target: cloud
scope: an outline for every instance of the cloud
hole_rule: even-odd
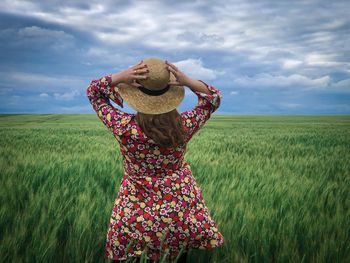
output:
[[[15,88],[1,89],[5,96],[9,94],[14,90],[17,92],[29,94],[36,94],[37,98],[45,99],[51,97],[48,92],[49,90],[53,95],[53,99],[60,101],[71,101],[79,97],[84,93],[83,91],[88,85],[89,80],[82,79],[78,77],[74,76],[62,75],[48,75],[26,72],[9,72],[8,74],[0,73],[0,77],[1,77],[10,83],[17,83],[15,84],[10,84]]]
[[[296,103],[292,103],[287,102],[283,103],[280,103],[280,105],[284,108],[292,109],[299,108],[303,107],[303,105]]]
[[[339,40],[334,32],[343,30],[349,22],[348,18],[340,16],[349,5],[341,3],[319,5],[314,1],[289,3],[287,8],[284,2],[275,4],[275,1],[254,2],[230,1],[211,3],[203,1],[178,1],[176,5],[176,12],[173,6],[163,1],[132,1],[127,3],[110,1],[92,1],[88,4],[81,1],[73,2],[63,1],[56,5],[50,0],[50,4],[34,1],[4,0],[0,5],[3,12],[20,15],[25,14],[49,22],[71,27],[85,31],[90,31],[97,39],[110,44],[137,42],[141,39],[144,46],[166,49],[188,49],[201,48],[233,52],[248,50],[253,54],[263,56],[268,49],[283,48],[297,54],[303,54],[304,52],[302,44],[321,46],[332,52],[329,44]],[[31,10],[29,15],[26,10]],[[322,11],[322,16],[317,14]],[[308,12],[308,16],[303,15]]]
[[[55,99],[57,100],[64,101],[70,101],[76,99],[74,98],[80,95],[80,94],[81,93],[76,90],[72,90],[72,91],[61,93],[55,93],[53,94]]]
[[[89,63],[95,66],[100,66],[98,65],[105,64],[110,65],[114,68],[111,69],[120,69],[124,66],[128,65],[130,66],[137,62],[136,55],[137,57],[137,53],[132,50],[127,49],[123,52],[118,52],[118,48],[113,48],[109,49],[101,46],[100,47],[94,46],[90,46],[84,53],[84,57],[85,59],[89,59]]]
[[[345,88],[350,91],[350,79],[346,79],[339,81],[333,84],[333,87],[338,88]]]
[[[203,32],[193,31],[188,31],[185,31],[182,33],[177,34],[177,40],[187,42],[191,44],[196,44],[196,46],[201,46],[205,45],[208,49],[210,45],[219,45],[224,41],[224,37],[223,37],[218,34],[207,34]]]
[[[235,95],[245,96],[244,88],[249,87],[249,95],[256,94],[257,101],[252,103],[242,100],[238,110],[271,112],[283,109],[304,110],[311,109],[316,112],[322,103],[314,99],[325,92],[329,98],[339,95],[336,100],[342,106],[350,88],[350,53],[349,38],[350,18],[347,13],[350,7],[349,1],[334,1],[322,2],[314,0],[306,1],[243,1],[239,0],[225,1],[177,1],[176,8],[165,1],[116,1],[110,0],[102,1],[92,0],[88,2],[80,0],[74,1],[59,0],[41,1],[2,0],[0,4],[1,15],[0,20],[1,76],[4,81],[0,87],[0,94],[6,95],[14,90],[30,92],[43,102],[46,94],[54,98],[53,103],[68,103],[83,96],[83,91],[92,75],[97,77],[123,69],[146,57],[154,56],[163,57],[174,63],[191,77],[211,81],[226,92],[233,100]],[[269,101],[284,101],[286,95],[308,97],[309,103],[292,100],[284,105],[271,105]],[[223,102],[221,112],[228,112],[232,107],[230,102]],[[347,111],[348,107],[335,107],[335,101],[327,110],[333,109]],[[303,107],[297,107],[293,104],[310,105]],[[269,97],[262,97],[264,93],[269,93]]]
[[[283,61],[283,68],[287,69],[291,69],[296,68],[301,65],[302,65],[303,62],[299,60],[287,59]]]
[[[341,16],[348,5],[342,2],[338,3],[319,5],[314,1],[302,2],[294,2],[286,7],[285,2],[276,4],[275,1],[253,2],[229,1],[210,4],[203,1],[190,2],[182,1],[177,2],[175,13],[173,6],[161,1],[141,1],[124,3],[111,1],[85,3],[81,1],[65,2],[52,6],[58,1],[49,4],[32,1],[25,2],[4,0],[0,5],[4,12],[20,15],[26,13],[26,10],[31,10],[30,16],[49,22],[83,31],[95,37],[100,42],[90,48],[101,48],[111,53],[116,44],[127,46],[131,44],[157,49],[166,52],[171,50],[188,51],[194,50],[221,51],[233,54],[247,52],[247,58],[262,64],[270,63],[275,65],[281,57],[271,57],[272,53],[277,50],[290,53],[292,57],[282,63],[282,68],[287,69],[296,68],[302,61],[312,67],[327,66],[350,66],[342,64],[340,54],[348,54],[350,50],[345,44],[347,36],[346,31],[350,19]],[[23,31],[43,35],[47,29],[39,29],[35,27],[30,27]],[[62,35],[65,42],[72,37],[63,32],[55,31],[48,34],[54,37]],[[315,56],[329,56],[333,59],[319,60]],[[309,54],[316,50],[320,50],[319,54]]]
[[[323,54],[313,52],[308,54],[307,54],[305,58],[305,62],[309,65],[320,66],[339,65],[343,65],[342,64],[341,62],[337,62],[335,61],[336,59],[335,55]]]
[[[34,49],[50,48],[54,50],[60,50],[73,47],[75,39],[74,36],[67,33],[62,30],[57,30],[44,28],[36,26],[30,26],[17,29],[12,28],[2,29],[0,32],[0,38],[2,41],[6,41],[8,46],[17,47],[22,47]]]
[[[288,76],[278,75],[263,74],[259,74],[253,77],[238,77],[233,81],[238,85],[246,87],[285,87],[289,86],[298,87],[304,87],[323,88],[328,86],[330,82],[330,76],[324,76],[317,78],[312,79],[302,75],[297,74],[293,74]]]
[[[187,75],[188,75],[193,78],[200,79],[212,80],[216,78],[217,78],[218,75],[223,74],[223,72],[219,72],[215,70],[203,67],[203,61],[202,63],[201,59],[188,59],[180,61],[172,63],[175,65],[182,71]]]
[[[82,87],[88,86],[88,80],[76,76],[62,75],[42,74],[27,72],[20,72],[12,71],[7,73],[0,73],[0,77],[1,77],[11,84],[11,86],[16,87],[16,91],[27,92],[29,90],[33,90],[36,92],[47,93],[48,88],[52,92],[56,91],[58,95],[60,91],[65,90],[74,89],[78,90]]]
[[[36,26],[31,26],[29,27],[22,28],[18,30],[18,35],[20,36],[34,38],[48,38],[57,40],[59,39],[65,41],[73,40],[75,38],[61,30],[52,30],[43,28]]]
[[[72,85],[81,84],[81,79],[77,79],[76,77],[72,76],[55,76],[47,74],[42,74],[27,72],[11,72],[7,74],[6,78],[9,79],[19,82],[22,82],[28,84],[47,84],[60,83],[60,85],[65,85],[70,84]]]
[[[50,96],[46,93],[41,93],[40,92],[39,97],[43,98],[47,98]]]

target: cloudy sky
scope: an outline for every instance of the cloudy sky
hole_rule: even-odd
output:
[[[216,1],[82,1],[48,0],[44,1],[2,0],[0,4],[0,69],[1,78],[0,91],[0,113],[94,113],[85,94],[87,87],[91,80],[126,69],[144,58],[156,56],[171,61],[192,78],[200,79],[220,89],[223,96],[221,105],[215,114],[350,114],[350,1],[272,1],[238,1],[234,0]],[[192,108],[197,102],[196,96],[186,89],[186,97],[178,109],[182,111]],[[135,112],[125,102],[124,111]]]

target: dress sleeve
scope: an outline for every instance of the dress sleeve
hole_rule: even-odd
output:
[[[112,78],[112,73],[99,79],[93,80],[90,83],[86,91],[86,94],[93,108],[97,114],[100,119],[104,124],[113,134],[118,135],[122,134],[125,127],[131,119],[132,115],[118,109],[112,106],[110,102],[110,99],[121,107],[123,108],[123,100],[118,91],[117,86],[111,86]]]
[[[181,113],[182,119],[184,123],[185,129],[187,130],[189,137],[187,141],[189,141],[192,137],[206,122],[210,117],[212,113],[216,111],[220,104],[222,96],[221,91],[214,87],[208,84],[201,80],[200,81],[206,85],[211,92],[211,94],[204,93],[195,91],[194,93],[198,96],[198,102],[196,106],[192,109]]]

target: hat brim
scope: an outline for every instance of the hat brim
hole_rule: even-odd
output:
[[[182,101],[184,99],[185,91],[183,86],[178,86],[172,85],[167,92],[163,94],[158,96],[154,96],[146,94],[140,90],[136,87],[129,85],[125,83],[120,83],[116,86],[118,89],[118,91],[122,98],[127,102],[129,106],[136,110],[136,111],[148,114],[159,114],[168,112],[176,108]],[[170,71],[170,80],[175,81],[176,79],[174,75]]]

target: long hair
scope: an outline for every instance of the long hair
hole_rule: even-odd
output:
[[[159,114],[148,114],[137,112],[136,116],[136,120],[139,125],[144,133],[150,138],[154,140],[156,144],[166,147],[171,147],[175,148],[185,142],[187,134],[183,127],[181,115],[179,113],[176,108],[170,112]]]

